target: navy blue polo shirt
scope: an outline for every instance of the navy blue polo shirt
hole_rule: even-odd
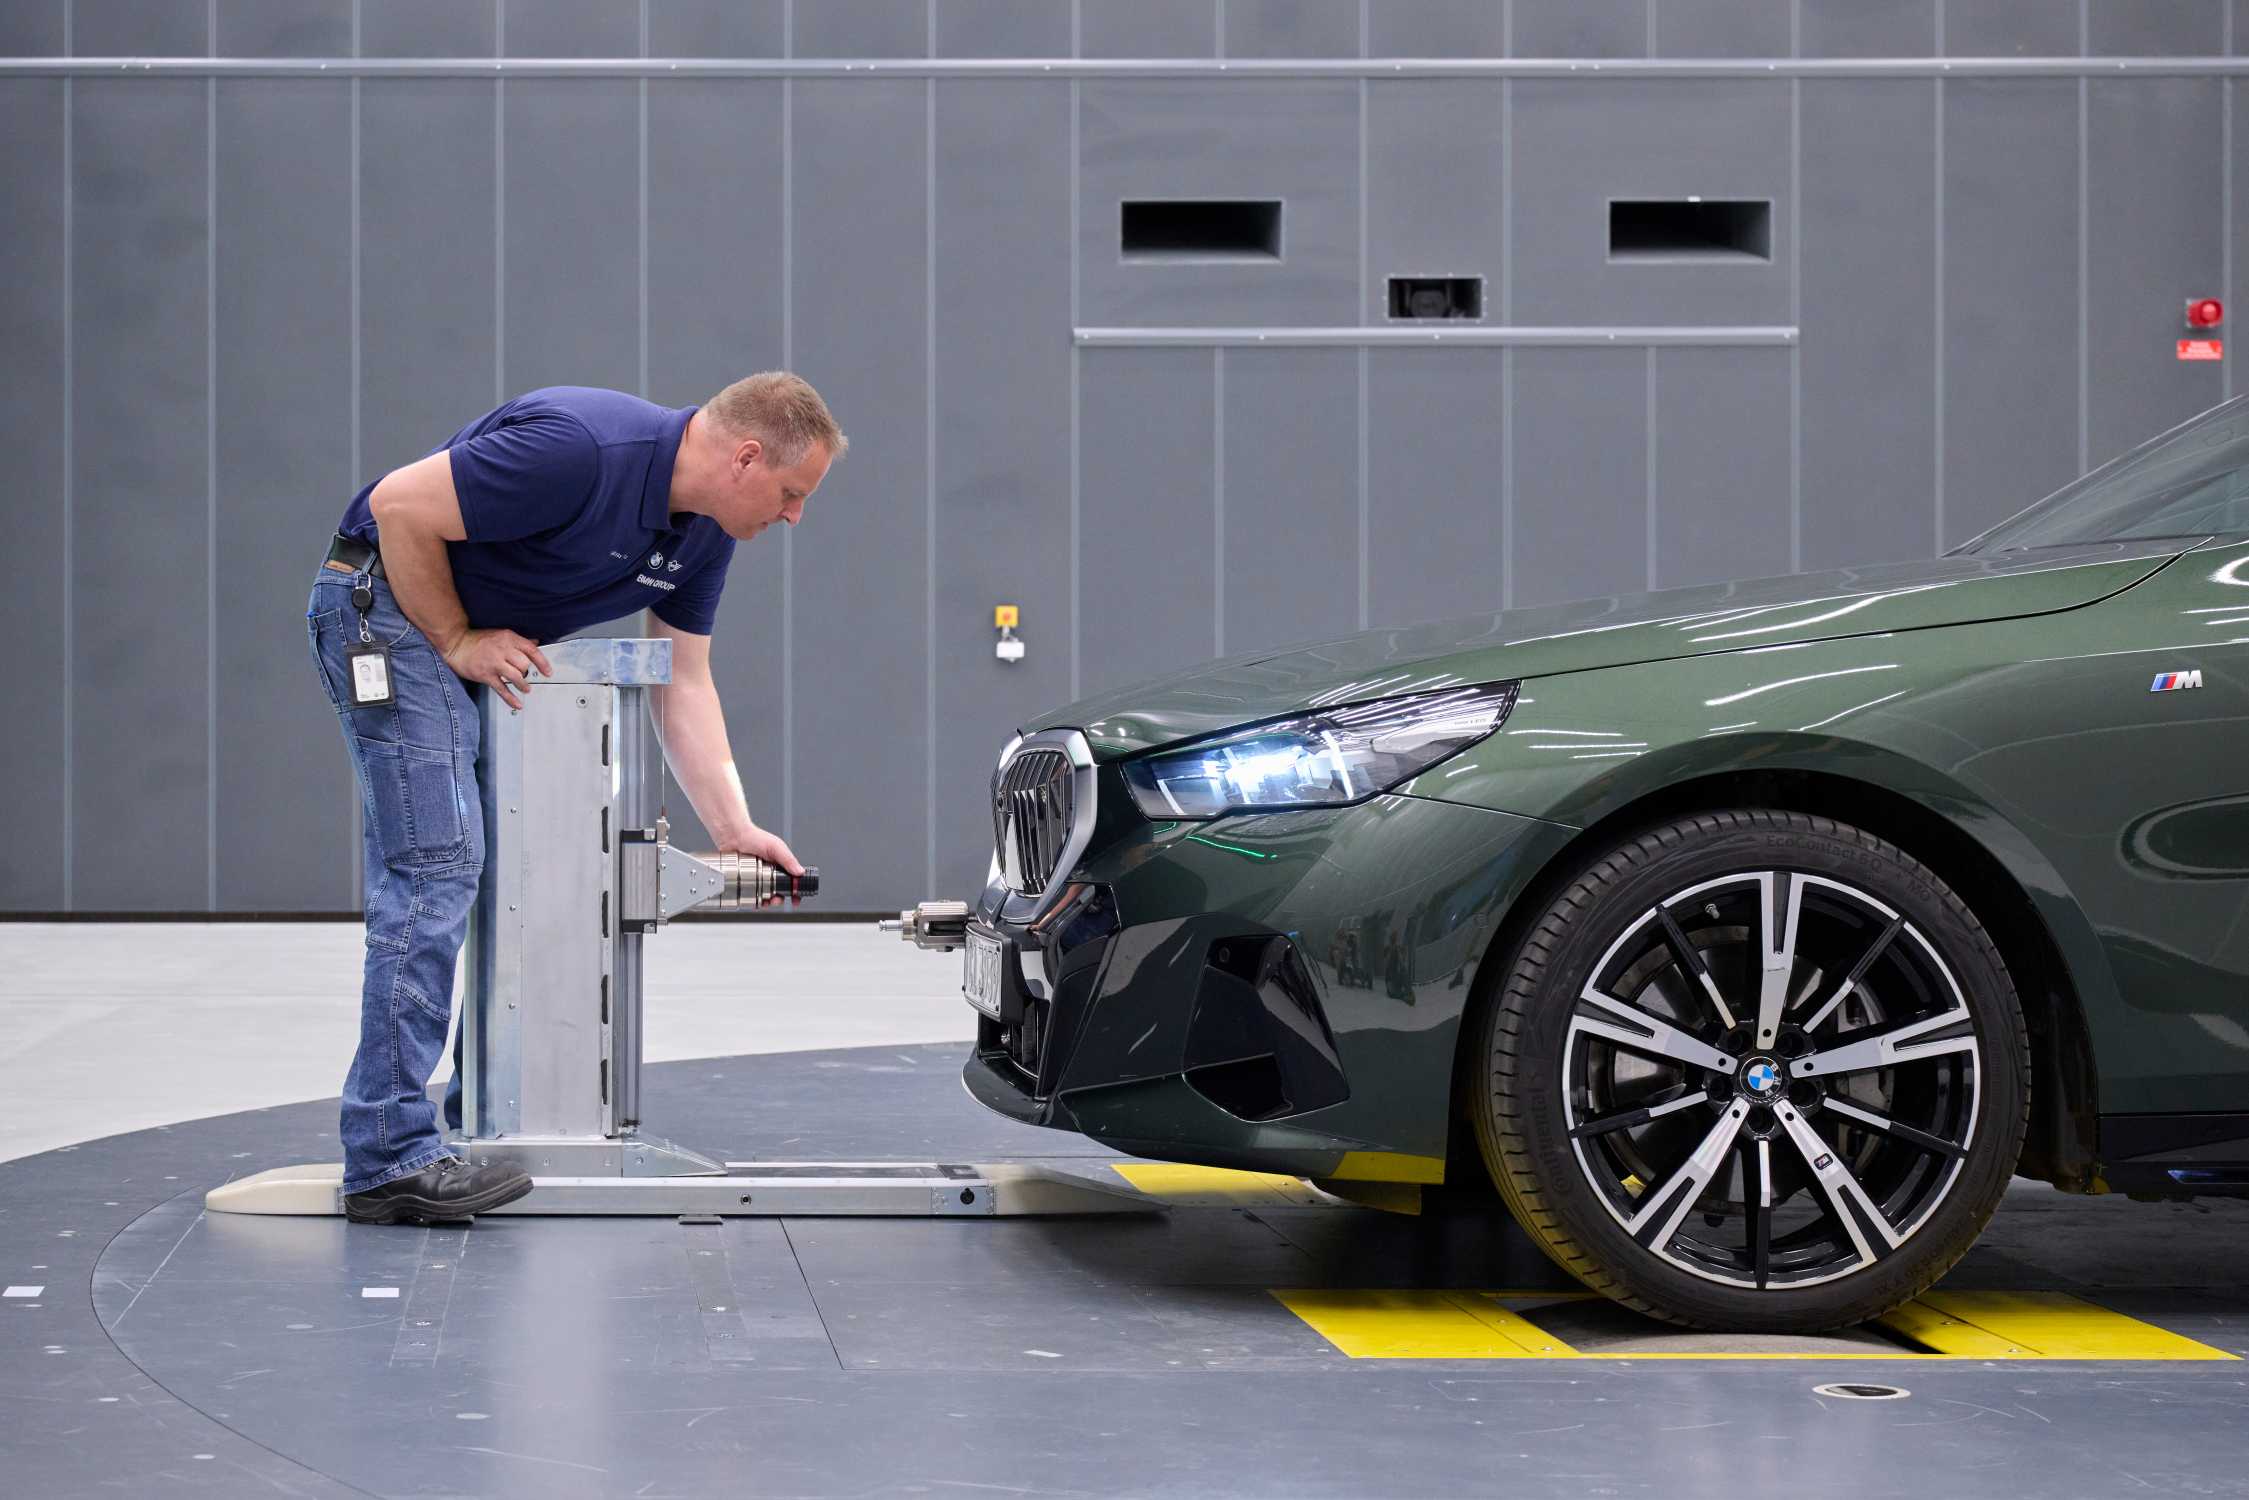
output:
[[[551,386],[529,392],[471,422],[446,442],[467,540],[447,543],[455,585],[472,628],[508,628],[543,642],[647,608],[675,629],[709,636],[735,542],[710,517],[669,511],[669,494],[677,449],[694,407],[665,408],[615,390]],[[373,544],[378,531],[369,509],[370,484],[353,499],[338,530]]]

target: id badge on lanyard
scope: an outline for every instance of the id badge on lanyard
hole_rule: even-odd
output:
[[[360,643],[346,651],[354,707],[388,705],[395,699],[390,668],[390,654],[387,648],[374,640],[368,624],[368,615],[374,600],[370,578],[363,574],[355,578],[351,598],[358,622]]]

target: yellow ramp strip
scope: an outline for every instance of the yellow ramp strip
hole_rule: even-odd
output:
[[[1577,1351],[1481,1294],[1467,1292],[1295,1290],[1271,1294],[1341,1352],[1354,1359],[1492,1359],[1577,1357]]]
[[[1725,1334],[1707,1334],[1710,1350],[1579,1351],[1493,1299],[1506,1294],[1453,1291],[1276,1290],[1270,1294],[1341,1352],[1354,1359],[1439,1359],[1590,1358],[1636,1360],[1707,1359],[1873,1360],[1916,1359],[2143,1361],[2235,1361],[2240,1357],[2120,1313],[2059,1293],[1933,1292],[1879,1320],[1877,1326],[1914,1347],[1860,1352],[1752,1352],[1725,1349]]]
[[[1317,1206],[1327,1201],[1302,1180],[1291,1176],[1157,1162],[1114,1163],[1112,1168],[1138,1191],[1177,1206],[1254,1206],[1277,1207]]]
[[[1939,1290],[1925,1295],[1906,1311],[1943,1320],[1900,1331],[1939,1353],[1981,1358],[2027,1358],[2118,1361],[2236,1360],[2238,1356],[2063,1293],[1953,1292]]]

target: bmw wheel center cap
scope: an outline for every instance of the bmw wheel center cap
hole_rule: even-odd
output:
[[[1760,1100],[1770,1099],[1778,1093],[1782,1083],[1782,1073],[1777,1064],[1769,1058],[1758,1057],[1750,1060],[1740,1075],[1741,1087],[1749,1097]]]

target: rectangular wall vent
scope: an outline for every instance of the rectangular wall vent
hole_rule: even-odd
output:
[[[1388,316],[1393,319],[1480,319],[1483,314],[1483,277],[1391,277],[1388,281]]]
[[[1770,261],[1772,203],[1768,200],[1712,200],[1689,198],[1678,200],[1611,200],[1609,207],[1609,255],[1612,260]]]
[[[1121,252],[1127,260],[1278,260],[1282,253],[1282,203],[1277,200],[1128,200],[1121,203]]]

